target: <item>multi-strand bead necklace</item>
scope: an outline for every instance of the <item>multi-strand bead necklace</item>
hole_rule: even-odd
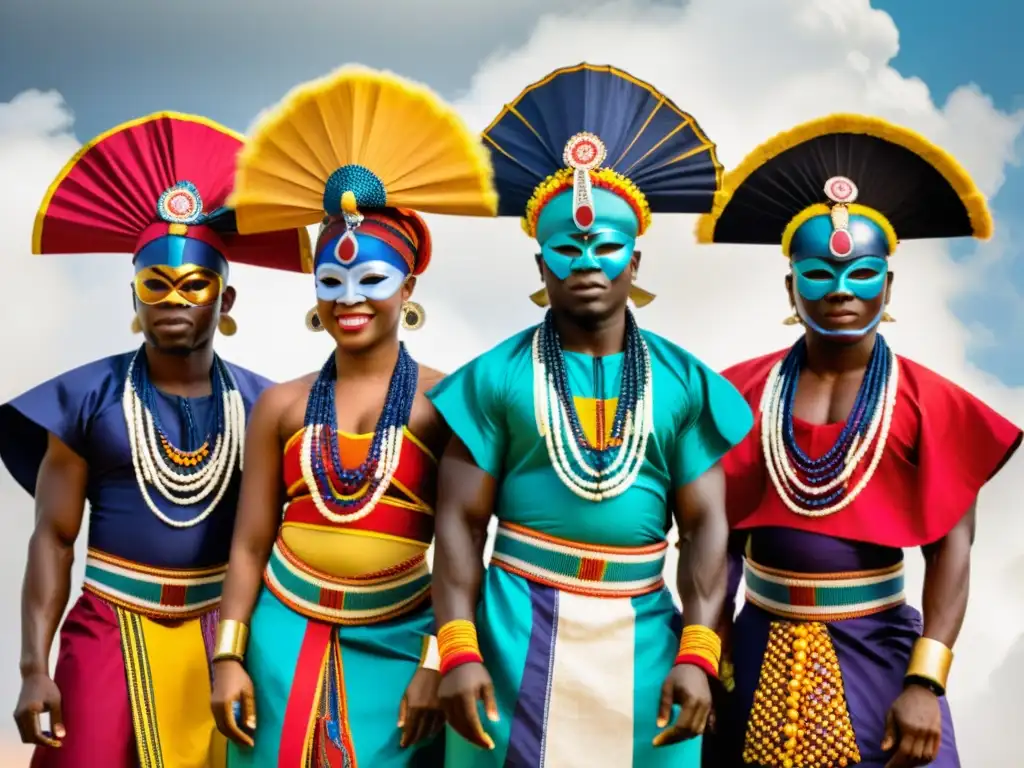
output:
[[[858,393],[842,431],[831,448],[819,458],[811,459],[797,444],[794,433],[793,414],[798,382],[806,357],[806,347],[803,338],[770,371],[760,405],[762,449],[768,473],[779,496],[790,510],[803,516],[822,517],[838,512],[853,502],[868,484],[883,457],[893,417],[899,381],[898,361],[882,336],[878,335]],[[873,445],[874,449],[865,471],[852,489],[847,488],[854,472],[867,456]]]
[[[626,344],[623,360],[619,398],[607,447],[599,448],[590,445],[576,411],[561,343],[550,311],[533,336],[532,349],[535,414],[539,433],[544,438],[551,463],[561,482],[577,496],[592,501],[613,498],[625,492],[636,479],[645,459],[648,438],[653,426],[653,392],[649,350],[631,313],[626,311]]]
[[[143,347],[133,357],[128,369],[122,401],[133,465],[140,492],[150,511],[165,524],[175,528],[190,528],[202,522],[216,509],[231,484],[236,468],[241,471],[246,413],[244,402],[231,372],[219,357],[215,356],[211,374],[214,404],[213,425],[202,437],[187,400],[184,405],[184,448],[175,447],[161,422],[157,405],[157,392],[150,377]],[[164,513],[151,496],[150,486],[175,506],[186,507],[198,504],[213,496],[203,511],[188,520],[175,520]]]
[[[311,389],[306,412],[300,462],[303,477],[316,507],[323,517],[335,523],[350,523],[364,518],[371,513],[387,489],[399,463],[405,428],[409,420],[418,385],[418,367],[402,343],[384,404],[366,459],[358,468],[345,469],[339,453],[335,386],[337,379],[337,364],[333,353],[327,360]]]

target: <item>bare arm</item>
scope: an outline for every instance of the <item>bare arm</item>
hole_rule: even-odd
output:
[[[88,474],[87,462],[56,437],[50,433],[47,449],[40,466],[36,484],[36,516],[35,527],[29,543],[27,564],[22,594],[22,645],[20,666],[23,677],[39,674],[48,675],[50,649],[70,594],[71,569],[74,561],[74,545],[80,531],[84,515]]]
[[[715,629],[718,625],[726,595],[728,527],[725,505],[725,475],[720,465],[716,465],[696,479],[678,489],[675,496],[675,513],[680,532],[680,553],[677,581],[684,612],[684,622],[688,625],[701,625]]]
[[[493,477],[479,468],[461,440],[453,436],[440,462],[433,584],[433,596],[437,627],[456,619],[473,620],[484,570],[483,555],[487,537],[487,527],[492,514],[497,484]]]
[[[975,505],[945,537],[923,548],[926,568],[923,595],[924,636],[936,640],[950,649],[954,646],[964,621],[969,594],[971,551],[975,536],[976,522]]]
[[[224,585],[221,606],[221,619],[232,619],[248,624],[260,590],[263,574],[280,524],[282,487],[282,444],[279,428],[280,417],[286,403],[285,390],[273,386],[262,394],[253,408],[246,431],[244,469],[227,574]]]

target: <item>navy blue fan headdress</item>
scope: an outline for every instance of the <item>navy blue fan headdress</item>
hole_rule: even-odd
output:
[[[715,148],[692,116],[684,112],[655,88],[614,67],[584,64],[557,70],[527,88],[511,103],[507,105],[482,135],[491,152],[499,198],[499,216],[524,216],[524,228],[532,237],[537,235],[537,222],[544,208],[563,193],[573,189],[576,176],[588,174],[592,186],[612,192],[629,203],[638,218],[638,236],[650,225],[650,213],[703,213],[710,210],[722,173]]]
[[[714,146],[694,119],[652,86],[614,67],[584,64],[560,69],[528,87],[502,111],[482,135],[490,151],[499,198],[498,214],[502,216],[521,216],[524,230],[539,242],[549,267],[557,258],[549,250],[565,251],[565,238],[580,239],[580,234],[614,238],[626,263],[632,257],[636,239],[648,229],[653,213],[702,213],[710,211],[723,174]],[[650,302],[654,296],[636,287],[631,296],[638,307]],[[597,268],[583,249],[571,269]],[[547,305],[546,291],[539,291],[530,298],[542,306]],[[555,269],[555,275],[564,280],[567,274]]]

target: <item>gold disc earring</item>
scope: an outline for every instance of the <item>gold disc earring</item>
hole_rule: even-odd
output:
[[[891,323],[896,322],[895,318],[891,316],[888,312],[883,310],[882,316],[881,318],[881,322],[886,323]]]
[[[305,324],[308,331],[315,332],[319,332],[324,331],[324,327],[320,318],[319,317],[316,305],[310,310],[308,311],[305,317]]]
[[[797,313],[794,311],[790,316],[783,320],[783,325],[789,326],[798,325],[802,322],[801,321]]]
[[[405,301],[402,306],[402,315],[401,322],[404,329],[412,331],[420,329],[425,322],[425,311],[421,305],[412,301]]]
[[[229,315],[221,315],[218,324],[218,329],[221,334],[227,337],[234,336],[238,329],[237,322]]]
[[[138,316],[139,315],[135,315],[131,322],[130,329],[133,334],[138,334],[142,333],[142,327],[141,322]]]

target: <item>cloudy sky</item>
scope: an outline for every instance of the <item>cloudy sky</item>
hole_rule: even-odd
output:
[[[1020,423],[1024,423],[1024,258],[1014,236],[1024,232],[1024,172],[1017,165],[1024,125],[1024,56],[1014,36],[1024,13],[1007,0],[912,2],[905,0],[620,0],[521,0],[514,2],[379,0],[386,12],[370,16],[324,0],[179,1],[171,4],[5,0],[0,11],[0,244],[6,268],[0,319],[0,402],[69,367],[131,348],[128,259],[115,257],[32,257],[29,246],[34,211],[49,181],[82,141],[118,122],[163,109],[199,112],[241,130],[293,85],[350,61],[385,67],[426,82],[459,104],[470,121],[480,128],[525,85],[554,68],[583,60],[617,65],[658,86],[700,121],[730,168],[761,140],[795,123],[839,110],[875,114],[915,128],[954,153],[993,199],[998,235],[988,245],[928,243],[904,244],[893,265],[897,278],[888,338],[897,349],[962,384]],[[1024,486],[1018,459],[982,494],[971,606],[959,646],[950,692],[966,766],[1010,765],[1017,759],[1015,741],[1006,737],[1024,678],[1024,523],[1017,511]],[[640,320],[719,367],[783,346],[793,340],[782,283],[786,265],[774,249],[694,246],[690,217],[657,220],[644,243],[643,283],[661,295]],[[408,339],[413,354],[434,366],[452,368],[540,316],[526,298],[538,286],[530,246],[515,222],[436,220],[434,261],[416,296],[428,312],[428,326]],[[318,367],[330,347],[303,328],[303,316],[315,298],[308,278],[241,269],[233,271],[240,333],[219,345],[225,357],[281,380]],[[32,519],[31,501],[0,468],[0,506],[7,514],[0,550],[0,616],[0,711],[12,711],[17,692],[19,586]],[[24,765],[11,724],[0,720],[0,766]],[[912,553],[915,593],[919,590],[920,559]]]

